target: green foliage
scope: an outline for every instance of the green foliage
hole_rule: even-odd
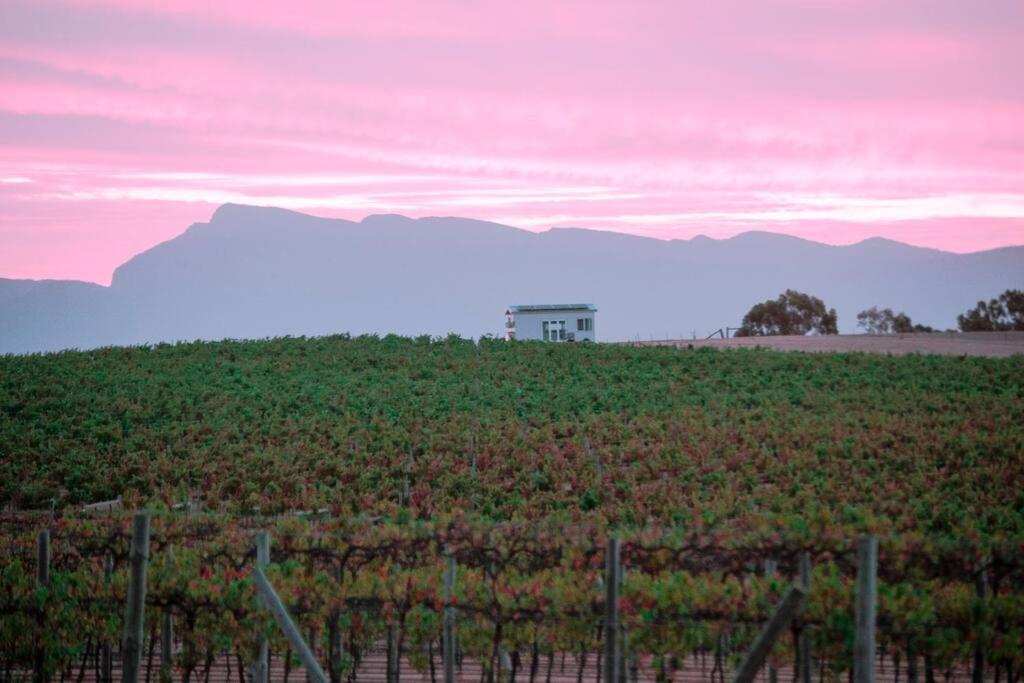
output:
[[[979,301],[975,307],[958,316],[958,324],[961,331],[1024,331],[1024,290],[1006,290],[997,298],[992,299],[988,302]]]
[[[390,624],[400,624],[413,666],[424,672],[430,664],[422,654],[439,637],[443,608],[455,607],[460,645],[467,657],[488,660],[496,643],[510,652],[574,652],[599,649],[597,626],[603,613],[604,525],[558,521],[499,523],[471,516],[443,517],[430,522],[383,523],[375,519],[324,520],[197,517],[169,513],[153,516],[146,617],[170,611],[184,645],[175,662],[180,672],[195,671],[210,655],[229,650],[250,661],[264,636],[278,653],[287,645],[253,591],[253,539],[259,528],[270,530],[274,563],[266,569],[268,578],[305,634],[315,627],[324,639],[332,627],[342,631],[350,653],[380,645]],[[799,554],[810,552],[814,569],[807,611],[797,625],[813,628],[815,655],[840,670],[849,662],[853,644],[854,541],[821,522],[809,525],[781,516],[759,528],[618,530],[626,572],[619,607],[632,652],[679,661],[698,651],[714,651],[723,641],[738,656],[749,644],[794,575]],[[1021,539],[931,539],[917,535],[891,533],[881,539],[878,613],[879,639],[900,651],[911,644],[918,655],[929,655],[945,668],[967,662],[978,643],[991,661],[1024,665],[1024,653],[1005,644],[1019,638],[1024,620],[1024,578],[1019,553]],[[61,518],[51,527],[54,552],[50,587],[38,588],[32,558],[37,527],[46,519],[0,518],[0,553],[9,560],[0,566],[0,661],[28,667],[37,644],[45,646],[51,674],[67,667],[91,644],[115,641],[123,626],[130,527],[128,517]],[[443,598],[444,553],[454,556],[458,569],[451,603]],[[976,596],[972,579],[981,567],[994,579],[985,597]],[[752,572],[766,556],[779,560],[779,576],[769,578]],[[115,562],[109,583],[101,568],[108,552]],[[792,642],[784,640],[775,655],[792,655]],[[962,560],[985,557],[984,564]]]
[[[919,324],[914,324],[909,316],[904,313],[896,313],[890,308],[880,310],[876,306],[862,311],[857,315],[858,327],[863,328],[867,334],[900,334],[916,332],[934,332],[933,328]]]
[[[195,670],[212,651],[253,652],[264,633],[284,645],[252,594],[252,535],[274,513],[327,510],[326,519],[274,521],[272,581],[304,628],[338,619],[348,645],[364,649],[383,639],[388,623],[401,622],[411,652],[438,636],[444,547],[458,556],[459,639],[468,657],[489,657],[496,639],[510,652],[575,651],[594,646],[601,605],[602,538],[623,535],[627,574],[622,609],[631,647],[670,668],[682,657],[725,641],[735,653],[749,643],[785,583],[752,576],[750,569],[771,556],[789,576],[801,551],[814,553],[815,581],[807,619],[814,625],[814,649],[838,672],[849,662],[852,633],[852,538],[867,531],[881,537],[880,640],[893,650],[931,654],[938,665],[966,661],[978,642],[993,659],[1021,666],[1024,607],[1019,548],[1024,547],[1024,368],[1022,359],[698,351],[606,345],[551,345],[480,340],[329,337],[178,345],[0,358],[0,503],[45,509],[56,498],[53,585],[45,591],[34,586],[33,542],[40,524],[23,515],[0,518],[0,661],[27,663],[41,637],[53,672],[92,644],[117,639],[123,617],[129,519],[87,519],[74,511],[82,503],[122,496],[127,505],[165,511],[155,515],[148,607],[172,610],[186,644],[176,666]],[[974,597],[973,579],[981,565],[988,570],[993,589],[984,600]],[[113,579],[104,584],[101,562],[108,551],[118,560]],[[197,505],[190,522],[174,506],[188,497]]]
[[[803,335],[813,331],[819,334],[838,334],[836,309],[826,309],[824,302],[818,298],[789,288],[776,299],[754,305],[744,317],[736,336]]]
[[[600,519],[614,525],[687,523],[698,510],[702,519],[747,523],[769,513],[822,518],[855,534],[867,526],[934,533],[1018,533],[1024,530],[1024,511],[1015,504],[1024,474],[1024,364],[1021,359],[698,351],[606,345],[578,345],[331,337],[175,345],[0,358],[0,503],[25,508],[61,508],[123,496],[127,504],[172,507],[190,496],[198,508],[233,514],[325,509],[336,515],[395,515],[402,508],[415,519],[474,509],[498,519],[543,519],[553,515]]]

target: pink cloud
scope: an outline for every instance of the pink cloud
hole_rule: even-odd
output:
[[[413,215],[460,214],[540,229],[554,225],[593,226],[667,238],[768,228],[842,244],[875,234],[960,251],[1024,242],[1024,84],[1014,68],[1024,11],[1010,0],[968,7],[953,1],[712,3],[694,2],[466,5],[462,3],[304,3],[302,11],[277,3],[138,2],[126,0],[10,1],[0,37],[0,276],[77,276],[103,282],[125,257],[206,218],[222,200],[274,204],[348,218],[392,210]]]

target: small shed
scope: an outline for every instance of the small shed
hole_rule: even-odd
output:
[[[592,304],[549,304],[545,305],[512,305],[506,309],[506,340],[539,340],[551,342],[596,342],[595,323],[596,307]]]

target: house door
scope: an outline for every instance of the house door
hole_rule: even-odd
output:
[[[548,321],[545,325],[547,329],[545,336],[545,341],[559,341],[562,336],[563,336],[561,332],[564,328],[564,321]]]

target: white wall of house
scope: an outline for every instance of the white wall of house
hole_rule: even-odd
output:
[[[576,310],[561,310],[518,312],[513,314],[515,325],[514,330],[516,340],[544,340],[543,328],[546,320],[549,324],[549,329],[558,329],[563,321],[567,342],[571,333],[577,342],[584,341],[596,341],[595,322],[595,312],[584,309]]]

